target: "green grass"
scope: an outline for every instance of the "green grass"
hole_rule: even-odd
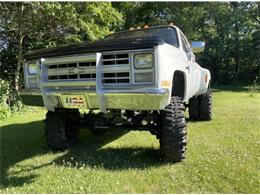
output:
[[[95,137],[87,129],[82,129],[79,142],[70,150],[64,152],[54,153],[47,149],[44,138],[43,123],[45,116],[44,112],[25,114],[11,118],[1,122],[0,134],[1,138],[1,178],[0,193],[260,193],[260,92],[251,97],[245,89],[225,88],[214,89],[213,104],[214,120],[209,122],[188,122],[188,140],[187,159],[182,163],[172,164],[164,163],[159,160],[159,147],[158,140],[148,132],[139,132],[135,131],[129,132],[112,130],[99,137]]]

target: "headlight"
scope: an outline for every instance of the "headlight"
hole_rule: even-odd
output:
[[[36,64],[28,64],[28,72],[29,74],[33,74],[34,75],[38,73],[40,69],[38,65]]]
[[[28,78],[28,85],[31,86],[37,86],[38,84],[38,78],[36,77],[30,77],[32,78]]]
[[[152,82],[153,80],[153,72],[149,72],[145,73],[135,73],[135,82]]]
[[[152,53],[143,53],[141,54],[135,54],[134,57],[134,64],[136,69],[148,69],[153,67],[153,57]]]

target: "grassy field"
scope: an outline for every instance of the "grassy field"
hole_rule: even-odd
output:
[[[213,103],[214,120],[209,122],[188,122],[188,141],[187,158],[183,163],[173,164],[164,163],[159,160],[159,147],[158,140],[148,132],[128,132],[112,130],[99,137],[95,137],[86,129],[81,130],[79,143],[70,150],[58,153],[52,153],[46,146],[43,129],[44,112],[19,116],[2,121],[0,130],[1,142],[1,170],[0,193],[260,193],[260,92],[249,98],[248,92],[238,88],[219,88],[214,90]]]

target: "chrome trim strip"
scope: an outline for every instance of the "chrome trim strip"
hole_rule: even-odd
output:
[[[55,81],[51,82],[42,82],[42,87],[69,87],[84,86],[95,86],[96,84],[96,82],[94,81],[81,81],[65,82],[60,82]]]
[[[110,65],[112,66],[107,65],[103,65],[101,68],[102,72],[105,73],[109,73],[120,72],[124,72],[132,70],[130,69],[130,65],[127,66],[123,65]]]
[[[169,94],[169,90],[167,89],[144,89],[136,90],[132,89],[134,90],[103,90],[103,94],[105,95],[110,94],[130,94],[135,95],[133,94],[154,95],[162,95]],[[49,95],[54,94],[56,95],[61,94],[80,94],[91,93],[95,93],[96,91],[97,90],[90,89],[82,90],[84,89],[72,90],[68,90],[64,89],[62,90],[49,90],[47,94]]]
[[[59,64],[68,63],[83,62],[87,60],[90,61],[88,60],[93,60],[94,62],[95,58],[95,55],[93,54],[85,54],[81,55],[75,55],[69,56],[57,57],[43,58],[42,61],[46,66],[50,65],[54,65]]]

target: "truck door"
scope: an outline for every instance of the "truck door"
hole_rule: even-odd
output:
[[[196,69],[200,68],[196,65],[195,60],[195,55],[193,54],[189,44],[185,36],[180,31],[180,36],[182,47],[182,54],[183,60],[185,64],[185,68],[187,77],[187,83],[186,88],[187,86],[186,93],[186,98],[189,98],[193,96],[193,94],[195,94],[197,89],[196,88],[196,80],[199,84],[200,79],[195,78],[196,74]]]

